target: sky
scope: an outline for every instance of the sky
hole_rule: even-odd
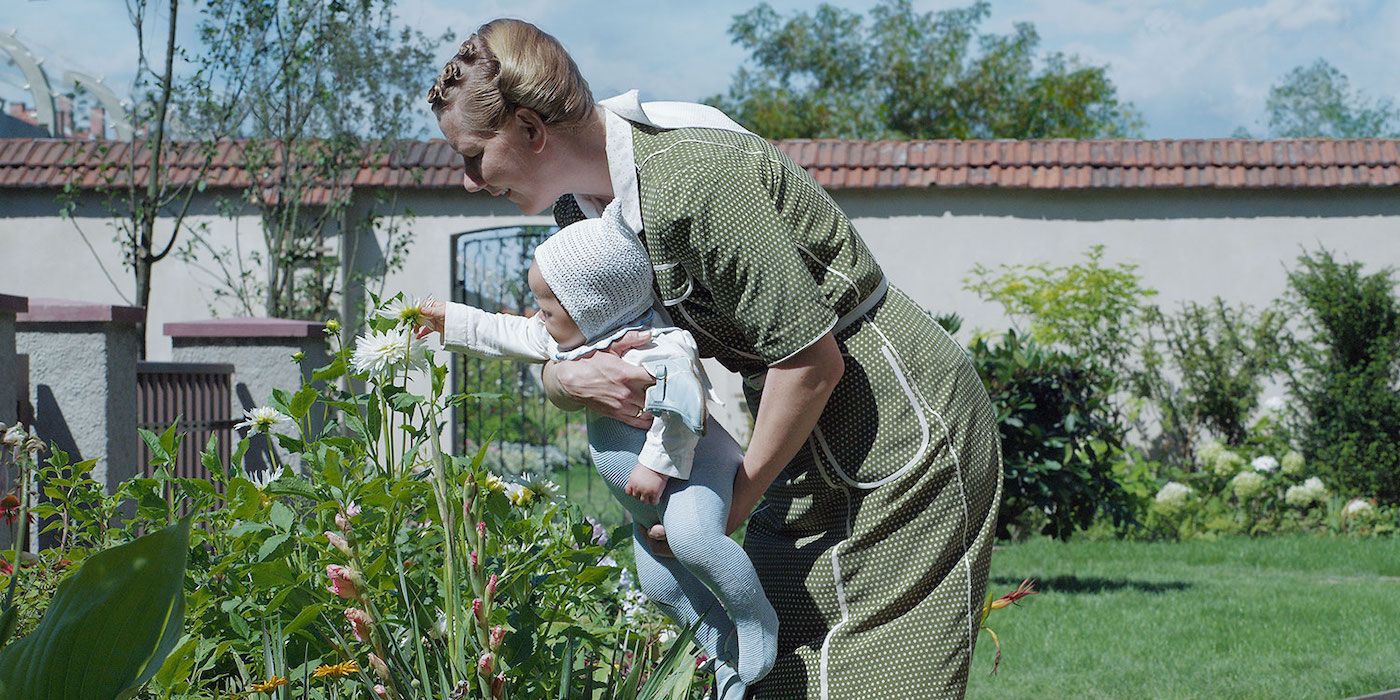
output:
[[[1143,114],[1147,138],[1204,138],[1229,136],[1241,127],[1262,134],[1267,89],[1291,69],[1324,57],[1349,77],[1353,86],[1372,96],[1400,100],[1400,0],[993,0],[991,15],[981,30],[1008,33],[1015,22],[1031,22],[1041,35],[1043,50],[1076,55],[1089,64],[1106,66],[1121,95]],[[400,0],[400,18],[433,37],[449,31],[460,41],[482,22],[505,15],[532,21],[560,39],[568,48],[599,98],[639,88],[644,99],[698,100],[724,91],[746,55],[726,35],[732,17],[756,5],[756,0],[615,0],[607,3],[557,0]],[[0,0],[0,32],[11,33],[43,59],[51,81],[57,82],[65,69],[102,75],[119,92],[130,84],[138,50],[123,0]],[[19,71],[0,62],[0,99],[23,100]],[[927,11],[968,5],[971,0],[914,0],[916,10]],[[770,0],[782,15],[814,7],[816,3]],[[195,9],[181,6],[185,40],[193,40]],[[833,4],[864,12],[875,0],[844,0]],[[439,55],[444,62],[455,50],[456,41],[443,43]],[[424,76],[425,90],[434,76]]]

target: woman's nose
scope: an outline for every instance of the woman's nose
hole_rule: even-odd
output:
[[[485,183],[482,181],[474,179],[470,173],[464,173],[463,178],[463,187],[469,192],[476,192],[485,188]]]

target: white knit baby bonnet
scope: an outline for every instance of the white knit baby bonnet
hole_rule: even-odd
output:
[[[652,307],[652,268],[647,251],[636,235],[623,222],[617,200],[606,207],[599,218],[582,220],[565,227],[535,248],[535,261],[544,280],[584,335],[587,342],[593,342],[625,323],[636,320]]]

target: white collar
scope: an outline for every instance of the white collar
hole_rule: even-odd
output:
[[[638,90],[635,89],[597,103],[603,110],[605,122],[606,150],[614,198],[618,203],[624,221],[633,232],[643,231],[632,128],[633,122],[664,129],[691,127],[715,128],[744,133],[750,133],[716,108],[705,105],[681,102],[641,102]],[[596,219],[605,207],[596,198],[575,194],[575,199],[585,216]]]

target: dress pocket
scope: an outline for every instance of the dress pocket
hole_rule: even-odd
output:
[[[873,323],[868,321],[854,328],[850,336],[842,340],[845,371],[810,438],[822,468],[834,479],[854,488],[873,489],[899,478],[924,461],[931,448],[943,436],[935,434],[934,425],[900,355]]]

